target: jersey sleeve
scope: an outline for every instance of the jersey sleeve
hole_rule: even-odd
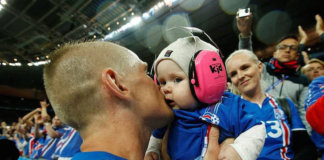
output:
[[[291,112],[291,119],[292,125],[291,127],[292,131],[300,130],[304,130],[306,129],[304,124],[303,124],[298,112],[294,104],[291,100],[287,99],[287,101],[288,101]]]
[[[202,120],[215,125],[219,126],[222,133],[221,136],[223,135],[226,137],[220,137],[220,141],[223,138],[232,137],[236,138],[237,137],[243,132],[247,130],[256,125],[261,124],[261,121],[257,120],[252,114],[248,114],[250,113],[244,110],[249,107],[251,106],[248,105],[257,105],[244,100],[238,96],[233,94],[229,92],[225,92],[220,102],[206,109],[204,113],[200,118]]]
[[[160,139],[162,139],[167,129],[167,126],[165,127],[153,130],[152,135],[154,137]]]
[[[238,117],[240,117],[238,121],[239,123],[239,134],[248,130],[253,127],[253,126],[262,124],[262,121],[256,118],[257,113],[255,112],[261,112],[255,108],[259,108],[257,104],[253,103],[252,103],[241,98],[239,98],[239,102],[240,108],[239,112]],[[236,121],[234,124],[234,126],[236,122],[237,123]]]

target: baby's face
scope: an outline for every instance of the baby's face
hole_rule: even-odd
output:
[[[191,110],[196,108],[198,105],[197,101],[196,101],[191,93],[189,85],[189,80],[187,75],[183,71],[176,63],[171,60],[162,60],[157,66],[157,70],[156,68],[158,80],[161,88],[160,89],[163,94],[168,105],[173,108],[187,109]]]

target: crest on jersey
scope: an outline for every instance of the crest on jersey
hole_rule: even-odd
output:
[[[277,120],[284,120],[285,119],[284,114],[284,112],[280,109],[276,108],[278,109],[274,109],[274,115]]]
[[[202,116],[199,117],[200,119],[204,121],[215,125],[219,125],[220,121],[219,117],[216,114],[218,110],[220,103],[221,105],[221,99],[215,106],[207,107],[207,108]]]
[[[216,114],[211,113],[209,112],[205,112],[207,113],[203,113],[205,114],[199,118],[202,119],[204,121],[208,122],[212,124],[218,125],[220,121]]]

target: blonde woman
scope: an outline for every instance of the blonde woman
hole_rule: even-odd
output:
[[[254,53],[248,50],[238,50],[231,54],[227,59],[225,63],[227,70],[229,76],[235,89],[238,91],[242,98],[257,104],[260,107],[250,106],[249,111],[265,123],[267,136],[265,142],[263,149],[257,159],[272,159],[276,160],[281,159],[290,159],[294,158],[294,153],[292,149],[299,145],[294,146],[292,137],[298,139],[298,143],[303,145],[309,144],[309,138],[305,128],[292,101],[288,99],[285,100],[290,111],[291,116],[287,116],[283,110],[283,106],[278,103],[276,99],[262,91],[261,84],[261,75],[263,70],[263,66]],[[308,159],[313,155],[308,155]],[[298,149],[296,153],[301,152]],[[299,146],[302,147],[306,146]]]

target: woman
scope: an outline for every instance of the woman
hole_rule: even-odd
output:
[[[261,75],[263,68],[263,66],[254,53],[248,50],[238,50],[231,54],[226,61],[225,64],[227,68],[228,75],[230,78],[234,87],[243,98],[251,102],[258,104],[259,107],[250,107],[248,110],[265,123],[267,136],[265,142],[264,147],[260,154],[258,159],[291,159],[295,157],[292,148],[296,146],[292,146],[292,134],[294,134],[294,139],[299,137],[296,131],[302,135],[302,139],[298,139],[298,143],[303,143],[304,138],[309,140],[307,133],[305,128],[292,101],[285,99],[289,112],[288,114],[283,111],[283,106],[274,98],[262,91],[261,86]],[[299,153],[299,151],[295,151],[295,153]],[[308,142],[304,143],[308,145]],[[292,116],[287,116],[289,114]]]

